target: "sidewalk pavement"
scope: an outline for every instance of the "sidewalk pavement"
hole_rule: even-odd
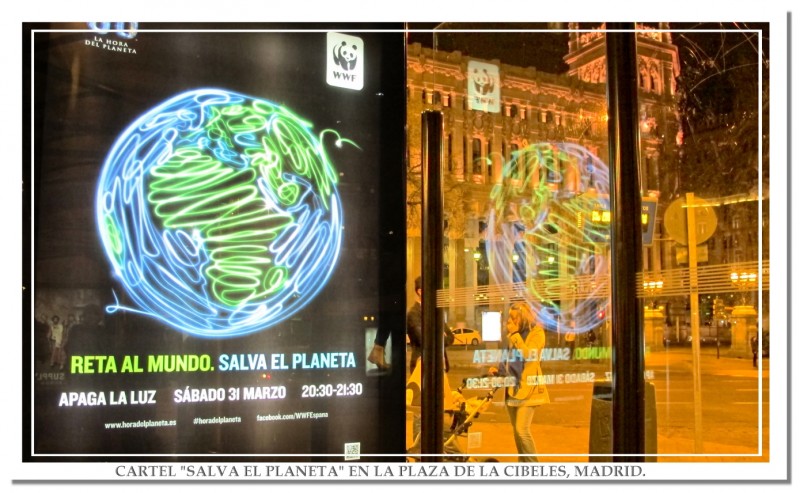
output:
[[[537,412],[532,427],[540,462],[580,462],[609,461],[609,457],[589,457],[589,441],[593,384],[589,383],[579,389],[577,385],[570,388],[577,394],[572,410],[578,419],[565,419],[560,424],[544,418],[545,412]],[[657,456],[646,459],[661,462],[769,462],[769,437],[768,400],[764,391],[764,413],[762,427],[762,452],[753,447],[719,443],[703,436],[702,451],[697,453],[692,422],[677,428],[674,419],[669,428],[657,418]],[[490,408],[477,419],[467,435],[459,438],[462,452],[479,461],[489,458],[503,462],[517,462],[516,449],[502,397],[496,397]],[[712,375],[728,377],[758,377],[760,371],[752,367],[750,359],[726,355],[725,348],[721,349],[718,358],[716,348],[703,347],[700,358],[701,376]],[[645,370],[662,373],[666,370],[691,372],[693,367],[691,348],[671,348],[667,350],[650,352],[645,357]],[[473,350],[448,349],[451,373],[474,371],[481,366],[472,363]],[[588,361],[559,361],[559,371],[586,370]],[[612,367],[609,360],[589,365],[599,376]],[[766,389],[769,377],[769,358],[764,358],[760,372]],[[407,420],[410,440],[412,414],[408,413]],[[758,432],[751,428],[746,431],[750,436]],[[730,433],[736,434],[736,429],[730,429]],[[704,414],[708,413],[704,406]]]

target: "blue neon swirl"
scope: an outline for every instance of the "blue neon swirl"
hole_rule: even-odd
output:
[[[117,302],[106,311],[126,310],[153,317],[178,330],[204,338],[237,337],[270,328],[301,310],[320,292],[330,278],[339,257],[343,219],[335,169],[322,142],[324,134],[334,133],[338,144],[356,145],[327,129],[318,137],[311,133],[311,125],[280,105],[224,90],[202,89],[182,93],[144,113],[119,136],[105,161],[96,196],[96,219],[105,252],[131,303],[125,306]]]

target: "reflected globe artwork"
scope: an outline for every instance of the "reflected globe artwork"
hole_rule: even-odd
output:
[[[580,334],[603,325],[608,307],[608,259],[607,248],[610,232],[609,167],[595,154],[577,143],[540,142],[530,144],[512,154],[512,158],[503,164],[501,180],[494,185],[490,194],[486,246],[488,261],[494,284],[504,286],[510,299],[524,299],[532,304],[542,325],[549,331],[565,331],[567,325]]]

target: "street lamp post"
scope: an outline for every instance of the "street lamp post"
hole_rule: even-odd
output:
[[[657,309],[657,294],[660,293],[663,288],[663,280],[651,280],[649,281],[644,281],[643,285],[646,293],[652,298],[652,309]]]
[[[756,288],[758,280],[758,274],[754,272],[747,272],[743,271],[741,272],[732,272],[730,275],[731,284],[741,293],[741,305],[748,305],[745,293]]]

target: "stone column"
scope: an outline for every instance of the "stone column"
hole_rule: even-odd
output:
[[[646,351],[656,352],[665,350],[663,342],[664,333],[665,315],[662,307],[654,308],[647,306],[644,309],[644,338]]]
[[[728,354],[730,356],[745,357],[749,358],[753,356],[750,345],[750,338],[758,332],[757,319],[758,313],[752,306],[744,305],[740,305],[734,307],[730,317],[731,329],[731,345]]]

